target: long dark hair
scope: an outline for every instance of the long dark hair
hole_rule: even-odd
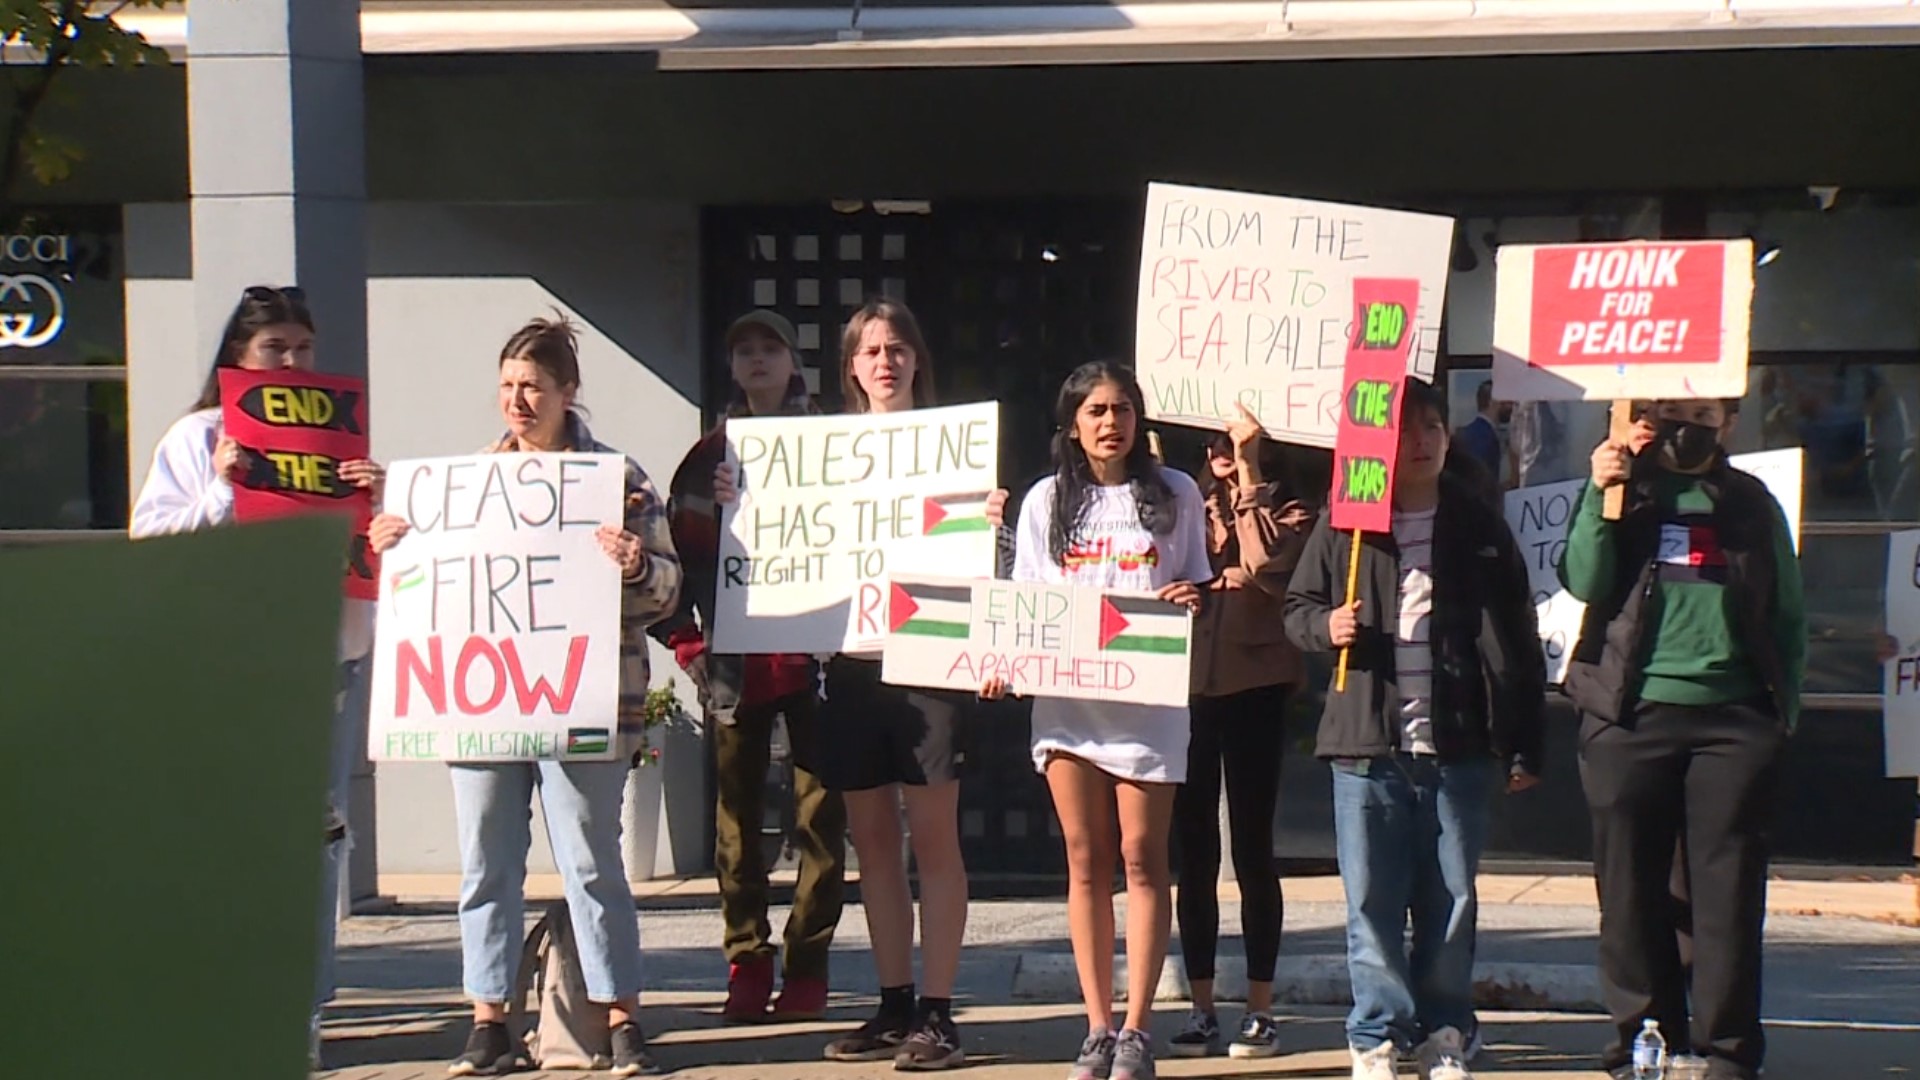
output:
[[[1051,446],[1055,472],[1048,542],[1050,558],[1063,566],[1069,545],[1080,534],[1096,483],[1085,451],[1073,437],[1078,410],[1094,389],[1105,382],[1118,386],[1132,403],[1137,425],[1144,423],[1146,409],[1143,393],[1131,369],[1112,362],[1094,360],[1075,369],[1063,383],[1056,404],[1056,429]],[[1140,524],[1153,534],[1164,535],[1173,529],[1176,514],[1174,494],[1154,459],[1144,431],[1137,426],[1133,443],[1125,459],[1126,476],[1136,503]]]
[[[870,299],[848,319],[842,338],[841,360],[842,386],[847,411],[855,413],[868,413],[871,403],[854,374],[853,363],[866,327],[874,321],[884,321],[913,352],[915,360],[911,396],[915,407],[929,407],[935,404],[933,359],[917,320],[904,303],[887,297],[876,297]]]
[[[220,406],[220,371],[236,367],[246,346],[261,330],[274,325],[295,324],[316,332],[316,327],[306,305],[304,292],[297,287],[279,288],[257,285],[243,289],[242,297],[227,321],[211,370],[200,394],[191,411],[199,411]]]

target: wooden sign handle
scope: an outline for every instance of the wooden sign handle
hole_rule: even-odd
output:
[[[1614,400],[1611,405],[1609,421],[1609,440],[1625,445],[1629,442],[1633,429],[1633,404],[1631,400]],[[1603,520],[1618,521],[1623,514],[1626,485],[1620,484],[1608,489],[1604,494]]]
[[[1351,605],[1355,598],[1362,540],[1362,531],[1356,528],[1352,534],[1352,540],[1345,594],[1347,605]],[[1336,677],[1336,692],[1344,692],[1350,650],[1350,646],[1341,648],[1339,656]]]

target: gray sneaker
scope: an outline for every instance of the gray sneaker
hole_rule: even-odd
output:
[[[1136,1029],[1123,1029],[1117,1037],[1109,1080],[1157,1080],[1150,1034]]]
[[[1114,1060],[1116,1041],[1115,1037],[1110,1031],[1102,1030],[1087,1036],[1068,1075],[1068,1080],[1109,1080]]]

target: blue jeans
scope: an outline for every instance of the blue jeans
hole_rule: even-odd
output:
[[[330,744],[327,796],[329,829],[337,822],[343,825],[348,821],[351,769],[361,743],[368,706],[367,660],[361,659],[341,663]],[[324,843],[320,900],[318,910],[318,957],[314,1003],[315,1019],[336,992],[336,938],[341,877],[351,844],[345,833],[339,839]]]
[[[620,850],[622,802],[629,764],[619,760],[611,762],[563,763],[554,761],[450,766],[464,873],[459,907],[465,992],[475,1001],[500,1004],[509,998],[524,938],[524,890],[533,794],[539,791],[554,859],[562,876],[588,997],[608,1004],[640,993],[642,977],[637,917]]]
[[[1469,1040],[1476,1029],[1472,990],[1477,912],[1475,876],[1487,833],[1491,797],[1501,774],[1497,761],[1484,757],[1443,765],[1430,758],[1394,755],[1333,763],[1333,800],[1338,855],[1348,912],[1348,962],[1354,1005],[1346,1024],[1349,1046],[1364,1052],[1390,1041],[1407,1051],[1441,1028],[1453,1027]],[[1414,927],[1411,955],[1404,946],[1409,913]]]

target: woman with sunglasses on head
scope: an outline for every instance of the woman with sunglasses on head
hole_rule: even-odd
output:
[[[459,907],[465,990],[474,1003],[474,1025],[465,1049],[450,1070],[453,1075],[495,1074],[516,1068],[520,1051],[506,1023],[522,938],[531,799],[538,792],[555,861],[560,871],[588,998],[608,1011],[613,1077],[652,1074],[656,1069],[637,1018],[642,974],[636,910],[620,851],[621,814],[626,779],[643,730],[649,680],[646,629],[673,611],[680,595],[681,569],[671,540],[665,507],[641,467],[626,458],[623,522],[600,525],[596,535],[602,549],[621,569],[621,670],[618,705],[621,754],[613,761],[450,764],[464,875]],[[499,406],[507,432],[480,453],[620,453],[595,439],[575,406],[581,383],[576,331],[566,320],[533,319],[509,338],[498,359]],[[369,536],[375,552],[386,552],[409,531],[405,518],[385,513],[373,520]]]
[[[652,635],[670,648],[697,688],[711,726],[716,774],[715,868],[719,882],[729,978],[722,1020],[732,1023],[821,1019],[828,1006],[830,949],[843,907],[846,816],[841,796],[820,783],[817,753],[817,664],[806,654],[728,655],[707,648],[719,576],[720,521],[714,493],[715,468],[725,460],[727,418],[817,414],[800,367],[796,335],[790,322],[774,312],[758,309],[736,319],[724,337],[732,385],[725,418],[695,444],[676,471],[670,485],[672,532],[687,577],[677,611],[651,628]],[[774,722],[784,717],[793,768],[794,847],[798,849],[799,873],[785,930],[781,993],[772,999],[777,949],[768,916],[768,869],[761,842]]]
[[[1190,728],[1189,708],[1043,697],[1032,708],[1032,758],[1046,779],[1061,824],[1068,860],[1070,933],[1090,1029],[1070,1073],[1073,1080],[1153,1080],[1156,1063],[1149,1028],[1152,1002],[1168,946],[1172,913],[1168,845],[1176,788],[1186,779]],[[1014,580],[1148,592],[1195,611],[1214,572],[1209,560],[1205,503],[1192,478],[1156,463],[1140,426],[1146,408],[1135,374],[1117,364],[1094,362],[1079,366],[1062,385],[1056,404],[1055,473],[1032,487],[1022,504],[1016,544]],[[1129,1008],[1117,1034],[1112,1023],[1115,924],[1110,887],[1117,853],[1124,867],[1128,893]],[[1006,681],[990,677],[980,695],[991,700],[1006,695]],[[1119,852],[1114,851],[1109,805],[1118,805]]]
[[[1248,973],[1246,1013],[1228,1052],[1238,1059],[1276,1056],[1280,1033],[1272,1018],[1272,982],[1281,938],[1283,899],[1273,860],[1273,829],[1282,763],[1285,709],[1290,690],[1304,679],[1303,657],[1286,638],[1282,619],[1287,586],[1314,518],[1304,504],[1283,495],[1274,453],[1279,445],[1265,441],[1258,419],[1242,405],[1239,418],[1207,440],[1205,486],[1208,553],[1216,576],[1194,627],[1190,742],[1186,780],[1175,797],[1173,828],[1179,840],[1177,920],[1193,1005],[1186,1026],[1169,1044],[1175,1057],[1218,1054],[1222,1036],[1212,998],[1219,922],[1217,883],[1221,853],[1219,810],[1223,771]]]
[[[299,288],[247,287],[227,322],[218,351],[198,401],[163,435],[132,511],[129,534],[135,539],[190,532],[234,522],[234,484],[243,482],[254,462],[251,454],[223,432],[220,374],[224,370],[314,369],[315,325]],[[322,886],[318,913],[320,958],[310,1031],[310,1063],[319,1068],[321,1010],[334,994],[334,952],[340,875],[347,845],[347,793],[357,734],[366,709],[365,663],[373,642],[373,605],[371,601],[345,599],[339,648],[340,673],[329,761]],[[342,481],[372,491],[377,504],[385,475],[380,466],[368,459],[341,462],[337,474]]]
[[[818,740],[840,751],[821,760],[821,780],[844,797],[851,838],[860,864],[860,889],[882,996],[876,1015],[854,1031],[831,1042],[824,1051],[829,1059],[848,1062],[892,1059],[900,1071],[934,1071],[960,1066],[966,1059],[952,1014],[952,996],[967,919],[968,883],[960,846],[958,815],[959,778],[964,758],[963,699],[947,692],[908,689],[882,683],[879,652],[835,655],[826,666]],[[849,412],[893,414],[934,405],[932,359],[916,319],[903,303],[883,298],[870,300],[848,320],[842,341],[842,386]],[[916,1003],[912,953],[914,908],[899,822],[904,804],[920,887],[923,994]],[[715,470],[716,498],[727,503],[738,497],[732,466],[724,462]],[[1007,493],[999,489],[989,497],[985,516],[995,528],[1001,527]]]

